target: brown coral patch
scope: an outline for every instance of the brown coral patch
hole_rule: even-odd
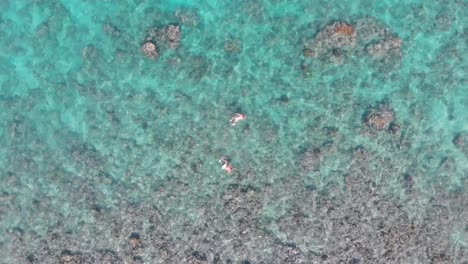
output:
[[[392,119],[391,115],[386,112],[382,113],[374,113],[369,116],[367,120],[367,123],[371,126],[379,130],[384,130],[388,125],[393,118]]]
[[[355,31],[352,25],[347,24],[347,23],[342,22],[336,24],[334,29],[335,33],[342,35],[351,36],[355,33]]]
[[[370,106],[367,110],[364,115],[364,123],[368,126],[372,127],[378,130],[384,130],[388,128],[389,128],[390,124],[395,120],[395,116],[394,112],[390,109],[388,105],[381,103],[380,103],[375,106]]]

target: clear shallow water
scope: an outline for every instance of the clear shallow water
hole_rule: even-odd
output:
[[[431,222],[449,227],[434,235],[441,237],[448,260],[458,264],[466,259],[466,211],[467,147],[453,144],[455,136],[468,130],[467,59],[467,30],[466,1],[416,1],[399,4],[389,1],[228,1],[198,2],[176,1],[159,5],[151,1],[55,1],[2,1],[0,65],[1,166],[0,227],[5,234],[0,241],[5,263],[28,262],[31,255],[41,263],[63,260],[63,250],[90,252],[97,249],[109,249],[124,260],[131,254],[140,256],[144,263],[176,263],[194,256],[184,246],[204,252],[210,261],[216,256],[208,248],[217,247],[222,260],[268,262],[261,252],[292,243],[305,262],[318,260],[334,262],[333,255],[341,257],[339,253],[326,252],[333,234],[324,239],[295,235],[284,222],[299,208],[306,217],[297,224],[305,229],[304,219],[319,219],[325,227],[329,220],[319,217],[316,197],[338,201],[350,193],[348,178],[358,175],[373,183],[382,200],[390,200],[413,222],[428,218],[428,211],[440,207],[447,209],[450,216],[446,223],[434,216]],[[359,42],[353,51],[343,52],[341,58],[310,58],[303,55],[304,44],[333,21],[342,20],[356,26],[366,19],[387,30],[402,40],[401,55],[387,60],[375,60],[365,52],[365,44]],[[176,51],[161,47],[159,58],[153,62],[139,52],[150,28],[164,26],[170,23],[180,23],[182,30],[180,44]],[[367,107],[385,99],[394,112],[400,130],[396,134],[367,128],[362,119]],[[149,238],[164,238],[150,226],[161,227],[173,247],[172,253],[151,253]],[[125,246],[130,232],[139,232],[147,248],[130,254]],[[203,235],[192,233],[209,221],[219,222],[201,233],[220,232],[222,239],[202,245]],[[217,161],[222,155],[229,155],[238,172],[225,176]],[[314,170],[304,170],[301,164],[307,149],[315,149]],[[424,263],[431,257],[414,253],[390,261]],[[248,115],[248,120],[234,127],[228,125],[231,114],[239,111]],[[242,254],[228,238],[241,240],[251,251]],[[250,235],[236,238],[242,218]],[[355,160],[357,146],[366,150],[365,162]],[[151,211],[157,211],[161,220],[151,220]],[[237,197],[238,204],[231,206],[227,197]],[[237,207],[246,209],[246,215],[238,215]],[[265,237],[264,243],[254,239],[256,235]],[[52,250],[46,254],[44,240]],[[361,262],[372,261],[361,255]],[[372,212],[373,204],[365,209]]]

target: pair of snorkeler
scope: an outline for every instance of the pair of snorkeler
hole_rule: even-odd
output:
[[[227,158],[224,155],[219,161],[222,166],[222,170],[226,171],[227,174],[231,174],[235,169],[229,162]],[[235,126],[238,122],[246,119],[247,117],[246,115],[238,113],[235,113],[233,117],[229,120],[231,126]]]

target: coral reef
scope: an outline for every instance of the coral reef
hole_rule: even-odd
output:
[[[180,43],[181,33],[181,29],[179,25],[175,24],[169,24],[161,28],[154,27],[149,29],[145,42],[141,47],[141,51],[149,58],[153,60],[157,59],[160,53],[168,49],[177,49]]]
[[[110,23],[104,23],[104,25],[102,27],[102,31],[106,34],[112,37],[119,37],[121,34],[120,30],[114,25]]]
[[[352,157],[343,188],[332,188],[325,192],[309,188],[297,188],[301,185],[295,177],[281,184],[281,194],[268,185],[260,187],[238,184],[230,184],[221,192],[218,198],[204,201],[202,205],[186,208],[202,217],[195,221],[184,218],[163,205],[176,197],[175,193],[192,192],[181,184],[167,182],[162,190],[157,192],[150,198],[161,202],[160,207],[147,202],[136,204],[122,202],[118,210],[100,209],[95,211],[94,221],[87,231],[99,235],[100,239],[89,244],[81,237],[66,231],[67,226],[58,224],[47,234],[41,235],[19,229],[9,230],[6,235],[14,247],[13,253],[18,263],[245,263],[412,263],[419,261],[426,263],[462,263],[468,256],[462,246],[450,240],[452,228],[463,225],[468,204],[462,193],[439,192],[434,199],[433,204],[416,217],[411,217],[401,204],[388,196],[381,185],[372,178],[373,163],[385,165],[377,155],[361,146],[351,150]],[[284,213],[274,216],[268,214],[272,205],[277,205],[279,201],[288,205],[283,208]],[[35,249],[27,249],[29,241],[38,241]],[[408,192],[408,199],[417,199],[418,193]],[[411,181],[407,176],[403,176],[402,181]],[[110,239],[119,243],[109,244]]]
[[[228,39],[230,40],[226,40],[224,44],[224,51],[227,53],[232,54],[236,54],[242,51],[242,44],[239,40],[233,39]]]
[[[392,109],[385,103],[380,102],[373,106],[369,106],[365,112],[363,116],[363,121],[367,126],[372,127],[378,130],[385,130],[389,128],[391,123],[395,120],[395,115]],[[396,126],[391,129],[397,131]]]
[[[332,23],[324,27],[318,32],[314,38],[306,42],[303,54],[305,57],[318,58],[323,58],[335,64],[341,64],[346,62],[346,58],[343,54],[346,52],[350,52],[355,55],[359,54],[363,51],[372,58],[378,60],[384,59],[387,63],[391,59],[401,57],[402,40],[384,26],[379,24],[372,18],[357,19],[355,25],[341,21]]]
[[[176,49],[179,45],[181,34],[180,26],[172,24],[170,24],[164,28],[164,37],[166,41],[169,48],[172,49]]]
[[[357,35],[352,25],[341,21],[339,22],[335,22],[331,24],[326,26],[317,34],[313,40],[306,43],[306,49],[316,52],[315,56],[319,56],[327,53],[335,49],[351,49],[355,47],[357,42]]]
[[[336,13],[332,2],[303,1],[305,9],[282,9],[289,1],[252,1],[193,2],[193,6],[176,8],[182,0],[167,8],[165,1],[129,1],[106,11],[107,1],[93,1],[92,5],[71,5],[66,1],[37,0],[23,5],[0,0],[0,7],[11,7],[1,19],[2,42],[0,93],[1,119],[3,123],[0,202],[0,263],[127,263],[300,264],[429,263],[468,264],[466,175],[467,133],[464,123],[465,56],[468,30],[462,26],[464,17],[450,10],[427,12],[435,1],[408,6],[408,12],[388,10],[387,20],[404,36],[405,43],[385,25],[369,18],[328,23],[319,18],[344,17],[355,12]],[[235,175],[220,174],[217,158],[230,153],[238,169]],[[246,111],[253,119],[233,130],[226,123],[233,111]],[[409,57],[399,72],[387,73],[387,60],[399,61],[401,54]],[[317,27],[296,26],[313,18]],[[365,108],[386,95],[393,104],[382,102]],[[155,68],[144,56],[161,62]],[[372,133],[372,138],[361,137],[361,131]],[[305,48],[298,44],[305,38],[310,39]],[[384,4],[369,14],[378,15]],[[298,69],[313,78],[302,78]],[[152,28],[145,34],[140,29]],[[448,0],[440,5],[451,6]]]
[[[159,54],[158,55],[157,49],[155,44],[150,41],[146,41],[141,47],[141,50],[144,55],[148,58],[154,60],[156,60],[157,59]]]
[[[366,17],[368,18],[357,19],[355,29],[357,33],[359,46],[363,46],[364,47],[370,43],[378,41],[390,34],[390,30],[384,25],[378,22],[374,19],[370,17]]]
[[[306,57],[312,57],[312,58],[316,56],[315,52],[311,49],[305,48],[303,51],[303,55]]]
[[[375,59],[388,59],[392,57],[397,57],[401,56],[401,52],[402,42],[400,38],[394,37],[389,36],[380,41],[376,43],[370,44],[370,45],[366,47],[366,51]]]
[[[464,131],[456,134],[452,141],[456,148],[457,148],[464,153],[464,155],[468,157],[468,133]]]
[[[161,28],[155,27],[148,29],[148,35],[146,38],[147,41],[154,41],[157,45],[162,47],[166,47],[170,49],[175,49],[179,46],[181,35],[181,27],[176,24],[169,24]]]
[[[355,36],[355,31],[353,27],[349,24],[343,22],[339,22],[334,25],[334,30],[336,34],[346,36]]]
[[[315,146],[309,147],[301,156],[300,160],[300,164],[301,168],[307,172],[316,171],[320,170],[320,164],[326,154],[330,151],[333,143],[328,141],[317,147]]]

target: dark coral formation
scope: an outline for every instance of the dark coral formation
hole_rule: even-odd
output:
[[[396,123],[392,122],[389,127],[389,131],[393,134],[397,134],[398,133],[400,129],[400,125],[399,125]]]
[[[171,49],[175,49],[179,46],[180,42],[181,34],[181,27],[177,24],[168,24],[168,25],[158,28],[159,27],[152,28],[148,31],[148,35],[146,39],[149,40],[153,41],[159,45],[157,46],[165,47]]]
[[[468,156],[468,133],[464,131],[456,134],[452,141],[456,148],[463,152],[465,156]]]
[[[363,122],[368,126],[378,130],[385,130],[390,128],[390,126],[395,119],[395,115],[392,109],[385,103],[381,102],[374,106],[369,106],[363,116]],[[399,130],[395,127],[392,127],[392,131],[397,132]]]
[[[106,34],[112,37],[119,37],[121,35],[121,31],[114,25],[110,23],[105,23],[102,27],[102,31]]]
[[[227,53],[231,54],[235,54],[239,53],[242,49],[242,42],[241,44],[240,40],[234,39],[228,39],[230,40],[226,40],[224,44],[224,51]]]
[[[439,13],[436,18],[435,21],[434,25],[435,29],[439,30],[440,31],[446,31],[450,29],[452,25],[455,20],[454,16],[450,14],[446,13]]]
[[[170,24],[164,28],[164,37],[166,41],[169,48],[172,49],[176,49],[179,45],[181,34],[180,26],[174,24]]]
[[[381,25],[371,18],[359,19],[353,24],[340,21],[327,25],[318,32],[314,38],[306,42],[304,52],[304,57],[321,58],[325,58],[336,64],[341,64],[346,60],[342,54],[348,52],[358,54],[363,51],[373,59],[389,61],[391,59],[400,57],[403,41],[387,28]]]
[[[160,52],[169,49],[177,49],[180,43],[181,34],[181,27],[176,24],[169,24],[161,28],[151,28],[148,32],[145,42],[141,48],[142,52],[149,58],[154,60],[158,57]]]
[[[396,37],[390,36],[376,43],[370,44],[370,45],[366,47],[366,50],[373,58],[378,59],[389,59],[392,57],[397,57],[401,56],[401,54],[402,40]]]
[[[303,55],[306,57],[316,57],[316,56],[315,52],[312,49],[306,48],[303,51]]]
[[[401,204],[388,196],[380,184],[372,178],[372,163],[382,163],[374,154],[363,147],[357,147],[351,151],[353,155],[347,175],[344,180],[344,188],[331,188],[328,193],[310,188],[305,188],[294,178],[283,184],[284,193],[277,193],[271,186],[258,187],[236,184],[227,185],[216,199],[207,200],[201,205],[188,209],[201,215],[203,219],[199,221],[184,220],[163,206],[123,203],[118,210],[96,210],[94,232],[102,238],[88,245],[80,237],[65,231],[66,226],[58,225],[42,238],[37,234],[19,229],[9,231],[6,235],[14,246],[12,253],[20,263],[236,263],[417,263],[460,263],[468,257],[465,251],[449,239],[453,230],[463,224],[466,216],[464,209],[468,204],[462,193],[440,194],[434,198],[433,205],[417,216],[410,216]],[[165,202],[177,193],[187,192],[187,188],[177,184],[166,183],[167,190],[155,193],[153,199]],[[280,216],[268,215],[270,205],[286,203]],[[27,249],[25,243],[33,240],[39,241],[34,251]],[[409,192],[408,199],[416,199],[419,194]],[[404,175],[401,180],[409,182],[411,177]],[[121,241],[113,246],[108,240]],[[290,196],[286,201],[283,194],[288,192]],[[136,228],[140,232],[128,231]],[[172,220],[179,219],[180,224]]]
[[[94,197],[98,191],[90,187],[89,179],[64,175],[69,180],[73,195],[69,197],[70,203],[78,203],[85,197],[93,222],[80,224],[72,233],[67,222],[52,222],[44,235],[18,227],[7,231],[5,237],[16,263],[258,263],[418,263],[461,263],[468,258],[465,248],[452,239],[455,230],[466,236],[465,226],[467,199],[462,192],[438,191],[428,206],[420,208],[416,215],[408,204],[419,203],[421,195],[414,186],[416,180],[407,173],[396,179],[407,190],[405,200],[400,201],[389,196],[385,189],[387,179],[376,181],[375,168],[390,169],[387,162],[376,153],[361,146],[348,150],[350,160],[341,187],[331,185],[323,189],[304,186],[302,177],[292,176],[274,185],[267,184],[249,185],[236,182],[216,185],[216,191],[204,198],[197,186],[189,185],[177,179],[161,181],[160,187],[139,203],[120,200],[117,208],[108,208],[99,204]],[[79,167],[91,167],[102,170],[106,160],[98,150],[87,144],[75,144],[69,149]],[[332,142],[325,142],[306,151],[304,164],[306,169],[316,170],[325,156],[332,152]],[[121,182],[111,188],[122,195],[128,186],[126,182]],[[37,206],[47,207],[50,200],[37,201]],[[184,210],[197,216],[193,219],[183,215]],[[181,206],[183,210],[175,210],[166,204]],[[189,206],[185,195],[196,200]],[[332,133],[336,133],[336,128],[324,128]],[[85,234],[94,234],[92,239],[86,238]],[[102,175],[96,175],[96,179],[101,179]]]
[[[157,59],[158,55],[157,49],[155,44],[150,41],[147,41],[141,46],[141,50],[144,55],[148,58],[153,60]]]
[[[388,62],[392,59],[401,57],[401,52],[403,41],[394,33],[390,29],[378,22],[371,18],[366,18],[356,21],[356,29],[358,36],[358,41],[361,48],[369,55],[374,59],[381,60]]]
[[[129,243],[133,250],[137,248],[141,245],[141,241],[140,234],[137,232],[132,232],[129,238]]]
[[[333,143],[328,141],[317,147],[315,146],[309,147],[301,156],[300,161],[300,165],[303,170],[307,172],[316,171],[320,170],[320,164],[323,160],[325,155],[330,151]]]
[[[382,39],[391,34],[390,30],[384,24],[378,23],[375,19],[371,18],[365,18],[356,20],[356,26],[355,26],[358,37],[358,46],[365,46],[372,42],[376,42]]]
[[[314,39],[306,44],[306,49],[311,51],[307,53],[311,55],[315,53],[316,56],[321,56],[319,55],[325,54],[335,49],[351,49],[355,47],[357,42],[357,35],[352,25],[345,22],[336,22],[326,26],[318,33]]]
[[[434,198],[435,204],[427,209],[422,216],[415,218],[410,216],[397,201],[391,199],[383,190],[382,186],[372,179],[371,166],[376,156],[362,147],[357,147],[353,152],[352,162],[345,180],[345,190],[333,188],[333,195],[318,196],[314,191],[308,191],[298,194],[296,204],[288,215],[280,219],[277,223],[280,233],[278,237],[283,243],[294,244],[302,253],[308,252],[317,263],[401,263],[421,261],[428,263],[462,263],[462,259],[466,259],[466,253],[452,251],[453,245],[446,239],[450,236],[451,228],[449,222],[460,226],[467,213],[457,214],[447,214],[451,210],[458,210],[467,205],[467,201],[462,193],[454,193]],[[419,194],[409,193],[410,198],[416,198]],[[409,176],[405,176],[405,182],[411,181]],[[431,236],[435,240],[425,241]]]
[[[110,250],[97,250],[91,253],[83,253],[78,251],[64,250],[60,254],[58,262],[51,262],[49,263],[72,264],[90,264],[94,263],[117,264],[124,263],[124,261],[119,257],[117,253]],[[31,263],[36,263],[35,261]]]
[[[464,147],[467,143],[468,144],[466,141],[467,139],[467,133],[461,132],[459,133],[457,133],[453,140],[453,144],[458,148],[460,149]]]

